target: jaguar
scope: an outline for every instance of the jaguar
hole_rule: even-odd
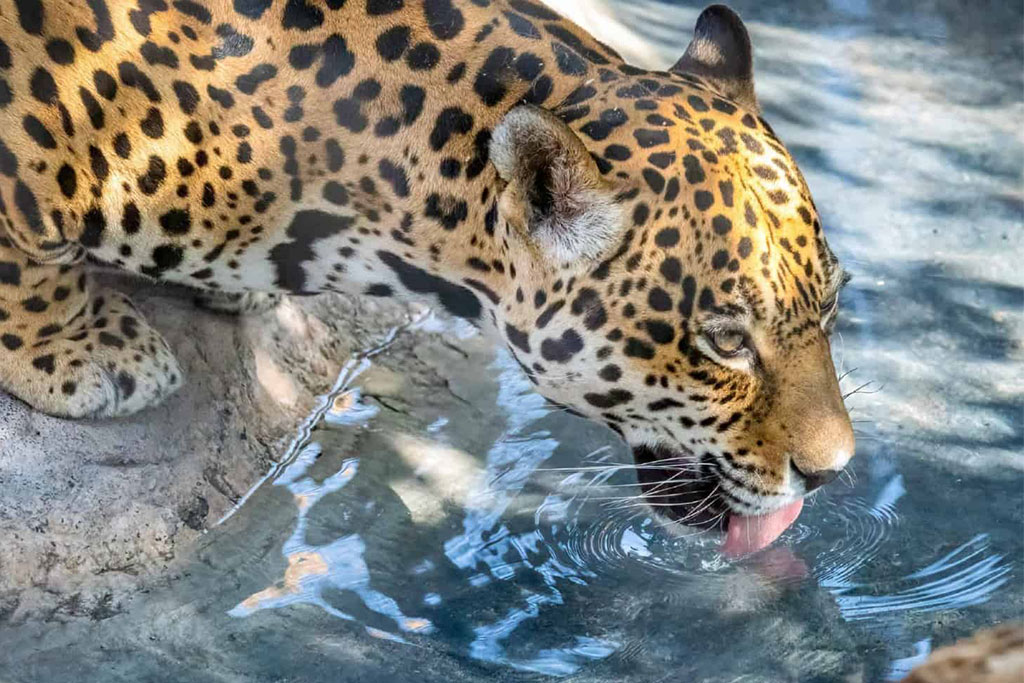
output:
[[[339,292],[421,300],[493,332],[544,397],[615,429],[632,448],[647,501],[670,522],[725,529],[725,549],[740,555],[767,545],[798,515],[804,496],[837,476],[854,452],[854,438],[831,358],[829,337],[845,275],[823,234],[821,221],[799,168],[758,110],[750,36],[738,15],[721,4],[704,9],[681,59],[664,72],[637,68],[568,20],[534,0],[0,0],[0,388],[46,414],[70,418],[125,416],[159,403],[182,384],[183,374],[167,344],[125,296],[97,284],[89,265],[95,262],[199,289],[211,309],[249,311],[273,305],[279,296]]]

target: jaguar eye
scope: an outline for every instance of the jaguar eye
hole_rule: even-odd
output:
[[[739,354],[746,346],[746,335],[742,332],[734,330],[714,330],[707,334],[707,338],[717,353],[724,357],[730,357]]]

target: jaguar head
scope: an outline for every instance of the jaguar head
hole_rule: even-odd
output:
[[[667,73],[636,72],[607,82],[585,84],[554,112],[528,107],[513,108],[494,132],[490,155],[505,185],[499,204],[500,219],[531,254],[529,272],[520,274],[516,302],[500,325],[512,352],[546,397],[615,428],[632,447],[647,504],[671,523],[713,526],[727,530],[726,551],[739,555],[767,545],[796,518],[804,497],[836,477],[854,453],[854,437],[832,361],[829,340],[845,275],[829,247],[807,185],[789,153],[760,115],[754,92],[751,43],[740,17],[724,6],[712,6],[699,16],[694,39],[679,62]]]

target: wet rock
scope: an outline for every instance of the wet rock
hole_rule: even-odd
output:
[[[198,531],[203,529],[209,510],[209,505],[206,499],[201,496],[197,496],[191,501],[178,507],[178,512],[179,518],[187,527]]]
[[[1024,679],[1024,623],[1004,625],[979,632],[972,637],[935,651],[924,664],[917,668],[905,679],[903,683],[1018,683]]]

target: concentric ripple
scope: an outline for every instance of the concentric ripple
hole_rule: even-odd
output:
[[[885,552],[891,552],[894,544],[890,540],[901,519],[896,512],[896,503],[906,492],[901,475],[893,475],[872,502],[855,498],[827,506],[827,511],[814,527],[802,527],[799,540],[809,540],[825,529],[840,532],[827,550],[818,556],[815,571],[819,584],[833,593],[843,618],[849,621],[883,619],[906,611],[927,612],[965,607],[986,602],[993,592],[1010,580],[1012,566],[1002,555],[992,552],[988,534],[979,534],[964,542],[949,553],[920,569],[903,576],[873,582],[858,580],[858,576]]]
[[[889,582],[884,586],[854,583],[836,592],[836,599],[844,619],[852,621],[886,618],[902,612],[930,612],[968,607],[986,602],[995,591],[1011,579],[1012,567],[1001,554],[993,554],[987,534],[979,534],[927,567]],[[878,594],[879,588],[888,588],[887,592]]]
[[[706,571],[724,568],[728,565],[717,552],[718,539],[716,534],[686,528],[678,535],[669,534],[641,503],[638,497],[632,502],[629,497],[639,496],[640,486],[628,484],[628,472],[609,478],[599,470],[587,482],[582,473],[566,477],[560,484],[561,493],[551,494],[538,511],[538,520],[551,521],[540,514],[557,508],[562,516],[557,527],[552,528],[550,544],[582,570],[593,576],[620,576],[624,573],[657,576],[667,580],[692,577],[694,571]]]

